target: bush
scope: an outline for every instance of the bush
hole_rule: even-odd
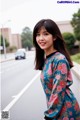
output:
[[[76,54],[71,56],[72,61],[74,61],[80,64],[80,53],[78,53]]]
[[[9,48],[10,52],[12,52],[18,48],[16,46],[12,46]]]
[[[68,32],[66,32],[62,34],[66,44],[69,51],[71,51],[72,47],[73,48],[75,40],[75,38],[73,34]]]

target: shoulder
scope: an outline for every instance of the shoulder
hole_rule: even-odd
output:
[[[58,52],[55,54],[55,59],[59,60],[63,59],[67,59],[66,58],[62,53]]]
[[[55,62],[62,60],[68,60],[66,58],[62,53],[59,52],[55,53],[56,54],[52,57],[52,61],[57,61]]]
[[[55,54],[53,61],[52,59],[52,61],[55,67],[56,66],[60,64],[66,64],[68,68],[69,66],[69,64],[66,58],[62,53],[58,52]]]

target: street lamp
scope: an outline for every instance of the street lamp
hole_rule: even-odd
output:
[[[6,58],[6,45],[4,35],[4,26],[6,23],[12,21],[10,20],[6,21],[3,25],[2,23],[2,31],[3,39],[3,43],[4,55],[5,60]]]

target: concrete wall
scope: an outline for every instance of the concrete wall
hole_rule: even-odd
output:
[[[73,33],[73,28],[70,22],[71,21],[59,21],[61,22],[56,22],[62,33],[67,32]]]
[[[17,47],[18,48],[22,48],[21,36],[18,34],[12,34],[12,45]]]

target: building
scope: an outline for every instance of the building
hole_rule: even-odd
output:
[[[13,34],[11,33],[11,29],[9,28],[1,28],[0,30],[0,34],[5,38],[6,38],[9,43],[9,47],[12,48],[10,47],[15,47],[17,49],[22,48],[22,45],[21,38],[20,34]]]
[[[61,22],[56,22],[61,31],[61,33],[68,32],[73,33],[73,28],[70,22],[71,21],[59,21]]]
[[[12,46],[14,46],[19,49],[19,48],[23,48],[22,47],[21,37],[20,34],[12,34],[12,43],[11,41]]]

